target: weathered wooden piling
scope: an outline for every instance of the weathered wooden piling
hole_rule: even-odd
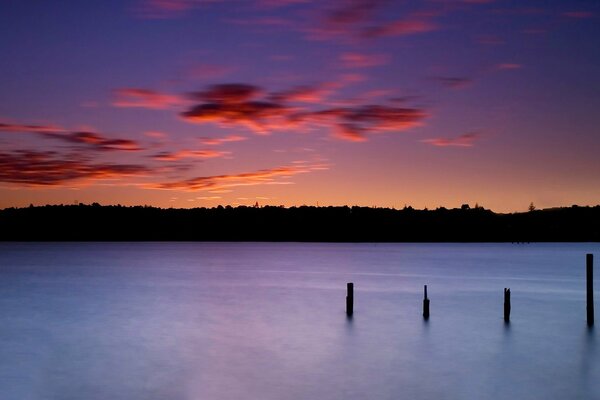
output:
[[[510,294],[511,296],[510,288],[504,288],[504,321],[509,323],[510,319],[511,305]]]
[[[587,254],[586,259],[586,277],[587,299],[587,322],[588,326],[594,326],[594,311],[593,288],[593,254]]]
[[[430,306],[430,300],[428,299],[427,292],[427,285],[424,285],[424,291],[423,310],[423,315],[424,319],[428,319],[430,315],[429,304]]]
[[[349,317],[353,314],[353,283],[349,282],[351,283],[347,283],[347,287],[346,306],[346,312]]]

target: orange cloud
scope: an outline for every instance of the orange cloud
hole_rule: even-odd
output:
[[[231,152],[222,151],[206,150],[183,150],[175,152],[163,152],[152,156],[153,159],[161,161],[175,161],[186,158],[199,158],[204,159],[224,157],[230,155]]]
[[[112,103],[113,106],[127,108],[167,109],[176,105],[180,105],[185,102],[181,97],[162,93],[147,89],[137,88],[122,88],[114,91],[115,98]]]
[[[242,141],[247,140],[247,137],[238,135],[231,135],[221,138],[204,138],[200,139],[200,141],[203,145],[212,146],[217,146],[223,144],[223,143],[234,142]]]
[[[285,91],[274,93],[270,95],[270,99],[276,102],[289,102],[312,103],[317,103],[325,101],[334,91],[340,85],[337,83],[328,83],[324,84],[311,86],[298,86]]]
[[[454,138],[434,138],[422,140],[422,142],[435,146],[440,147],[472,147],[474,144],[474,142],[480,139],[481,135],[477,133],[467,133]]]
[[[183,190],[190,191],[207,190],[213,193],[222,192],[232,187],[245,186],[250,186],[277,183],[282,179],[286,179],[295,175],[329,168],[327,164],[300,165],[285,166],[252,172],[228,175],[221,175],[197,177],[181,181],[163,183],[147,186],[148,188],[172,190]]]
[[[146,131],[148,132],[144,132],[144,134],[145,136],[157,139],[164,139],[168,137],[168,136],[166,133],[157,131]]]

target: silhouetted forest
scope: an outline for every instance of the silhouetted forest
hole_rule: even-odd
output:
[[[164,209],[146,206],[101,206],[96,203],[92,205],[52,205],[22,208],[8,208],[0,211],[0,240],[23,241],[198,241],[317,241],[372,242],[515,242],[554,241],[600,241],[600,206],[559,208],[508,214],[498,214],[480,207],[470,208],[467,204],[459,209],[418,210],[408,207],[400,210],[384,208],[356,207],[316,207],[306,206],[286,208],[270,206],[260,207],[226,207],[183,209]]]

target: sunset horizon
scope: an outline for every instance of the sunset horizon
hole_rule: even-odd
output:
[[[260,1],[133,0],[96,3],[4,2],[0,6],[0,49],[6,56],[0,70],[0,209],[49,204],[96,203],[185,208],[248,205],[345,205],[429,209],[479,205],[503,213],[526,211],[532,202],[538,208],[598,205],[600,197],[600,134],[600,104],[598,72],[599,5],[588,1],[550,2],[541,7],[526,7],[517,1],[469,0],[435,0],[401,3],[373,0],[348,0],[321,3],[301,0]]]

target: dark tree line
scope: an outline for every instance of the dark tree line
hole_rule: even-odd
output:
[[[0,241],[139,241],[314,241],[375,242],[507,242],[564,241],[600,241],[600,206],[559,208],[508,214],[498,214],[480,207],[472,208],[465,206],[459,209],[416,210],[409,207],[399,210],[384,208],[354,207],[254,207],[227,207],[184,209],[166,209],[144,206],[135,207],[88,205],[53,205],[23,208],[8,208],[0,211]]]

